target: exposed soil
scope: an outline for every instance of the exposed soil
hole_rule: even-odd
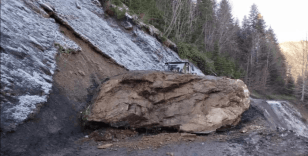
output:
[[[86,96],[89,95],[89,90],[92,93],[91,89],[95,89],[99,84],[107,78],[127,71],[126,69],[117,65],[114,61],[104,57],[100,53],[96,51],[88,44],[83,41],[79,38],[75,36],[73,32],[63,26],[60,26],[60,30],[69,38],[79,45],[82,49],[82,52],[77,54],[68,54],[58,53],[57,59],[58,71],[54,76],[54,80],[60,85],[67,94],[70,99],[77,101],[84,102],[84,98],[85,99],[91,100]]]

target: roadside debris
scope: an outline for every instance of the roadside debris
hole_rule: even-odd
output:
[[[96,147],[99,149],[104,149],[109,148],[114,145],[112,144],[106,144],[102,145]]]

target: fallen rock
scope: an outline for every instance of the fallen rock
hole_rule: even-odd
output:
[[[40,6],[47,11],[53,13],[54,12],[54,8],[44,3],[40,2],[39,1]]]
[[[247,129],[243,129],[239,132],[244,133],[248,132],[247,131]]]
[[[110,147],[114,144],[107,144],[103,145],[97,146],[98,149],[105,149]]]
[[[81,76],[85,76],[85,73],[83,71],[79,70],[78,72]]]
[[[81,7],[79,3],[77,1],[76,3],[76,7],[79,9],[81,9]]]
[[[130,22],[126,21],[122,21],[121,24],[126,30],[132,30],[133,28],[133,26]]]
[[[185,141],[194,141],[196,138],[197,137],[196,134],[185,133],[181,133],[181,137],[180,138]]]
[[[181,133],[181,137],[184,138],[196,138],[197,137],[196,134],[185,133]]]
[[[169,72],[151,71],[133,71],[112,78],[100,86],[100,90],[93,99],[93,104],[88,108],[90,112],[87,120],[107,123],[114,127],[129,126],[133,128],[170,127],[177,128],[181,131],[185,132],[198,133],[213,131],[223,126],[232,125],[236,125],[240,120],[242,113],[249,108],[250,104],[249,92],[246,85],[240,80],[231,79],[211,76],[199,76],[187,74],[178,74]]]

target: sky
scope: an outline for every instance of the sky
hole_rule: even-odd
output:
[[[233,7],[232,13],[234,17],[239,19],[240,23],[245,15],[248,17],[252,4],[256,4],[258,7],[258,9],[266,23],[267,27],[271,26],[275,33],[279,43],[290,41],[295,41],[306,40],[306,33],[308,36],[308,0],[229,0]],[[216,0],[219,2],[222,0]]]

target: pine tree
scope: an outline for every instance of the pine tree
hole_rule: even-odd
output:
[[[258,15],[260,14],[256,4],[253,4],[251,7],[250,13],[248,19],[250,27],[256,30],[258,21],[259,21],[258,17],[259,17]]]
[[[285,89],[285,93],[286,95],[290,95],[290,96],[294,95],[295,91],[295,82],[292,76],[293,75],[288,75],[287,80],[287,81]]]

